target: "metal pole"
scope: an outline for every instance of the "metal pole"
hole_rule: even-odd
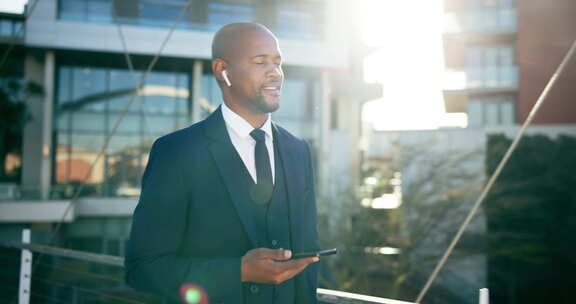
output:
[[[481,288],[479,294],[479,304],[489,304],[489,290],[486,288]]]
[[[26,249],[22,249],[21,258],[20,276],[19,285],[19,304],[28,304],[30,299],[31,276],[32,260],[32,254],[30,250]],[[22,234],[22,243],[30,243],[30,229],[23,229]]]
[[[576,50],[576,40],[575,40],[555,72],[552,76],[536,102],[528,116],[515,137],[512,143],[501,160],[485,186],[480,196],[474,204],[463,223],[460,227],[452,241],[433,271],[425,285],[420,292],[415,302],[419,304],[442,268],[467,227],[486,197],[498,177],[522,138],[526,129],[530,124],[538,111],[547,98],[548,94],[560,76],[563,72],[565,67],[571,59]]]

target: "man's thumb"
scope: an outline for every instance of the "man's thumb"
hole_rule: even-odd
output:
[[[292,253],[291,250],[285,249],[287,250],[282,250],[281,252],[282,256],[281,259],[286,260],[290,259],[292,257]]]
[[[270,258],[276,260],[286,260],[290,259],[292,255],[290,250],[279,248],[281,249],[276,249],[274,250],[270,249],[263,252],[266,258]]]

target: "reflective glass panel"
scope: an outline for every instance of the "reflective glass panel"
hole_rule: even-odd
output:
[[[105,121],[105,114],[101,113],[95,113],[91,111],[78,111],[74,112],[71,112],[71,129],[75,131],[83,131],[81,132],[100,134],[104,132],[106,128]]]
[[[499,123],[499,103],[493,102],[485,102],[485,114],[486,112],[485,121],[485,125],[489,126],[498,125]]]
[[[308,89],[307,82],[303,79],[285,79],[282,91],[280,107],[278,111],[274,113],[275,118],[286,120],[289,119],[297,120],[306,118],[306,108],[308,101]]]
[[[20,38],[24,37],[24,23],[20,21],[14,21],[14,31],[13,35]]]
[[[111,0],[89,0],[87,3],[87,18],[89,21],[105,23],[110,23],[112,20],[112,9]]]
[[[278,35],[285,37],[298,38],[300,39],[305,38],[312,38],[319,34],[317,28],[317,23],[321,22],[320,16],[315,16],[314,12],[308,7],[304,7],[293,5],[279,5],[277,13],[277,26],[276,30]]]
[[[154,26],[172,26],[177,18],[185,2],[181,4],[161,2],[157,1],[140,1],[140,24]],[[185,24],[186,20],[188,20],[188,11],[184,11],[183,14],[180,25]]]
[[[86,15],[86,9],[87,1],[83,0],[60,0],[58,5],[59,11],[59,16],[61,19],[72,20],[84,20]]]
[[[199,108],[202,113],[201,118],[207,117],[216,107],[220,105],[223,101],[221,91],[218,84],[216,80],[212,74],[204,74],[202,80],[202,93],[203,97],[200,103]]]
[[[500,104],[501,124],[505,125],[509,125],[514,123],[514,116],[515,118],[514,111],[514,107],[512,102],[503,102]]]
[[[482,126],[483,122],[483,109],[481,101],[475,99],[471,99],[468,104],[468,121],[469,127],[478,127]]]
[[[8,37],[13,35],[13,24],[11,20],[6,19],[2,19],[1,21],[0,19],[0,36],[3,36]]]
[[[177,72],[152,72],[141,91],[134,89],[143,72],[138,70],[134,75],[127,70],[86,66],[72,66],[60,65],[58,69],[58,80],[55,116],[55,124],[58,146],[56,153],[55,175],[56,175],[55,197],[66,198],[71,196],[82,179],[86,178],[87,184],[81,196],[138,196],[141,175],[148,158],[147,154],[152,142],[159,137],[189,124],[189,87],[190,79],[188,74]],[[101,158],[97,160],[97,156],[103,148],[107,138],[111,139]],[[130,102],[129,110],[125,111]],[[90,171],[92,164],[94,168]]]
[[[218,28],[224,25],[229,23],[240,22],[248,22],[254,20],[254,7],[250,5],[244,4],[233,3],[215,2],[210,2],[208,5],[208,21],[209,25],[213,28]]]

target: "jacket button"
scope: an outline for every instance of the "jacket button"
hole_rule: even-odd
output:
[[[250,292],[254,294],[257,294],[259,291],[259,287],[256,285],[254,284],[250,286]]]
[[[272,246],[276,246],[278,243],[278,241],[276,240],[272,240],[271,244],[272,242]]]

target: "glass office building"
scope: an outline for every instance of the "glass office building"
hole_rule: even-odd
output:
[[[118,23],[151,27],[171,27],[179,15],[181,21],[178,27],[182,29],[213,31],[228,23],[258,21],[271,27],[279,36],[284,37],[315,39],[322,36],[323,26],[322,21],[324,17],[322,13],[325,6],[321,1],[298,1],[224,0],[215,1],[207,0],[194,0],[187,9],[181,10],[188,0],[174,0],[170,1],[154,0],[125,0],[121,1],[103,0],[58,0],[58,18],[62,20],[98,23]]]
[[[142,71],[131,72],[123,69],[62,64],[57,67],[58,86],[55,110],[55,182],[59,185],[78,183],[87,178],[89,186],[84,188],[84,194],[104,196],[136,195],[143,166],[147,160],[147,154],[154,139],[171,131],[184,127],[190,123],[189,75],[178,71],[154,71],[150,73],[143,87],[138,88],[137,82],[142,78]],[[61,188],[54,194],[65,197],[71,193],[71,189]],[[119,124],[119,118],[128,107],[127,113]],[[89,171],[94,162],[94,167]]]
[[[176,130],[187,127],[192,123],[192,75],[186,67],[191,65],[191,61],[181,60],[162,69],[153,70],[146,78],[143,86],[138,86],[143,77],[144,70],[131,70],[118,66],[89,63],[86,56],[82,59],[70,60],[68,56],[59,56],[57,60],[56,79],[57,86],[54,108],[54,157],[52,198],[70,198],[82,181],[86,180],[80,196],[105,197],[139,196],[140,179],[148,159],[148,153],[155,139]],[[310,140],[314,139],[315,100],[319,98],[319,85],[313,70],[302,68],[287,68],[281,109],[273,115],[274,120],[298,135]],[[205,61],[201,82],[202,97],[199,101],[200,118],[206,118],[222,101],[220,90],[209,68],[209,61]],[[107,55],[93,55],[106,61]]]
[[[130,217],[140,192],[141,177],[147,163],[151,146],[157,138],[203,120],[223,102],[220,90],[211,70],[211,43],[215,31],[228,22],[253,21],[266,25],[278,36],[282,51],[285,77],[280,109],[272,115],[273,120],[294,134],[310,142],[319,189],[330,180],[330,149],[345,149],[348,154],[359,154],[356,148],[360,131],[360,105],[353,97],[359,85],[343,79],[362,79],[351,74],[357,70],[351,64],[354,54],[350,49],[353,31],[347,22],[347,1],[305,0],[301,1],[233,0],[176,0],[172,1],[144,0],[42,0],[29,7],[28,17],[19,16],[17,25],[0,24],[2,33],[8,29],[20,28],[15,54],[21,57],[23,81],[37,84],[45,90],[43,96],[26,96],[25,103],[30,116],[23,130],[21,156],[11,163],[20,164],[18,180],[10,181],[11,194],[2,200],[19,201],[17,215],[24,215],[23,222],[56,222],[67,216],[75,224],[92,217]],[[141,86],[144,72],[158,53],[158,60]],[[69,213],[63,212],[77,192],[78,197]],[[349,163],[352,172],[358,168],[359,156]],[[333,103],[339,106],[334,108],[347,114],[337,116],[331,107]],[[332,145],[331,139],[336,131],[340,134]],[[0,36],[0,45],[7,41]]]

